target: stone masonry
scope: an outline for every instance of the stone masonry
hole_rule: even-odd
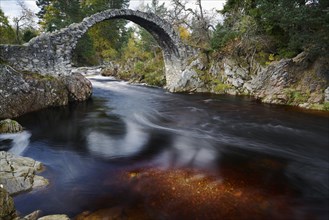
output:
[[[44,33],[39,36],[32,39],[27,43],[23,45],[0,45],[0,59],[4,62],[6,62],[20,70],[35,72],[45,75],[67,75],[71,74],[72,66],[71,60],[73,51],[82,35],[91,27],[97,23],[105,20],[116,19],[124,19],[129,20],[145,28],[157,41],[163,50],[167,84],[169,90],[174,91],[176,88],[171,88],[181,76],[181,72],[185,68],[187,55],[188,47],[183,44],[171,25],[163,19],[152,13],[147,13],[126,9],[110,9],[93,15],[82,20],[82,22],[72,24],[65,28],[51,33]]]

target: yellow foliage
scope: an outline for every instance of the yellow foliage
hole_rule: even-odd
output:
[[[187,28],[183,26],[179,26],[178,28],[179,34],[181,38],[183,41],[187,41],[189,40],[191,35]]]
[[[110,49],[102,50],[101,53],[102,58],[106,61],[114,60],[118,55],[118,53],[115,49],[111,48]]]

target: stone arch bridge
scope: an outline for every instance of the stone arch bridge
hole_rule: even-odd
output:
[[[164,55],[165,71],[167,84],[167,88],[172,91],[175,91],[175,86],[181,77],[182,70],[185,68],[188,54],[188,47],[184,45],[178,35],[170,24],[163,19],[152,13],[147,13],[126,9],[110,9],[93,15],[82,20],[82,22],[72,24],[65,28],[51,33],[44,33],[23,45],[0,45],[0,58],[11,65],[20,70],[36,72],[44,75],[48,74],[53,75],[66,75],[71,74],[72,66],[71,60],[73,51],[82,35],[92,26],[101,21],[112,19],[124,19],[129,20],[145,28],[156,40],[162,49]]]

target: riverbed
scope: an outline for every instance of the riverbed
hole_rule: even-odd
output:
[[[81,219],[100,219],[105,216],[129,217],[133,219],[314,219],[329,219],[329,193],[329,113],[303,110],[293,107],[262,104],[251,98],[208,94],[171,94],[162,89],[130,84],[110,78],[98,76],[90,76],[94,89],[92,99],[87,102],[30,113],[16,119],[26,131],[15,137],[8,149],[13,152],[42,162],[47,169],[41,174],[51,182],[48,187],[21,194],[14,197],[17,210],[24,215],[36,210],[41,210],[43,215],[60,213]]]

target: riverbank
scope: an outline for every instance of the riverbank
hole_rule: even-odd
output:
[[[328,58],[322,57],[315,59],[311,58],[304,52],[291,59],[283,59],[262,64],[256,61],[251,58],[247,59],[230,55],[226,56],[213,57],[210,61],[200,52],[192,57],[190,62],[182,72],[180,80],[177,80],[177,85],[170,85],[176,88],[175,92],[192,92],[224,94],[250,96],[264,103],[296,106],[300,108],[329,111],[329,63]],[[113,76],[117,78],[134,82],[147,83],[143,75],[137,73],[128,65],[111,64],[100,71],[103,76]],[[131,68],[131,75],[126,76],[129,68]]]

